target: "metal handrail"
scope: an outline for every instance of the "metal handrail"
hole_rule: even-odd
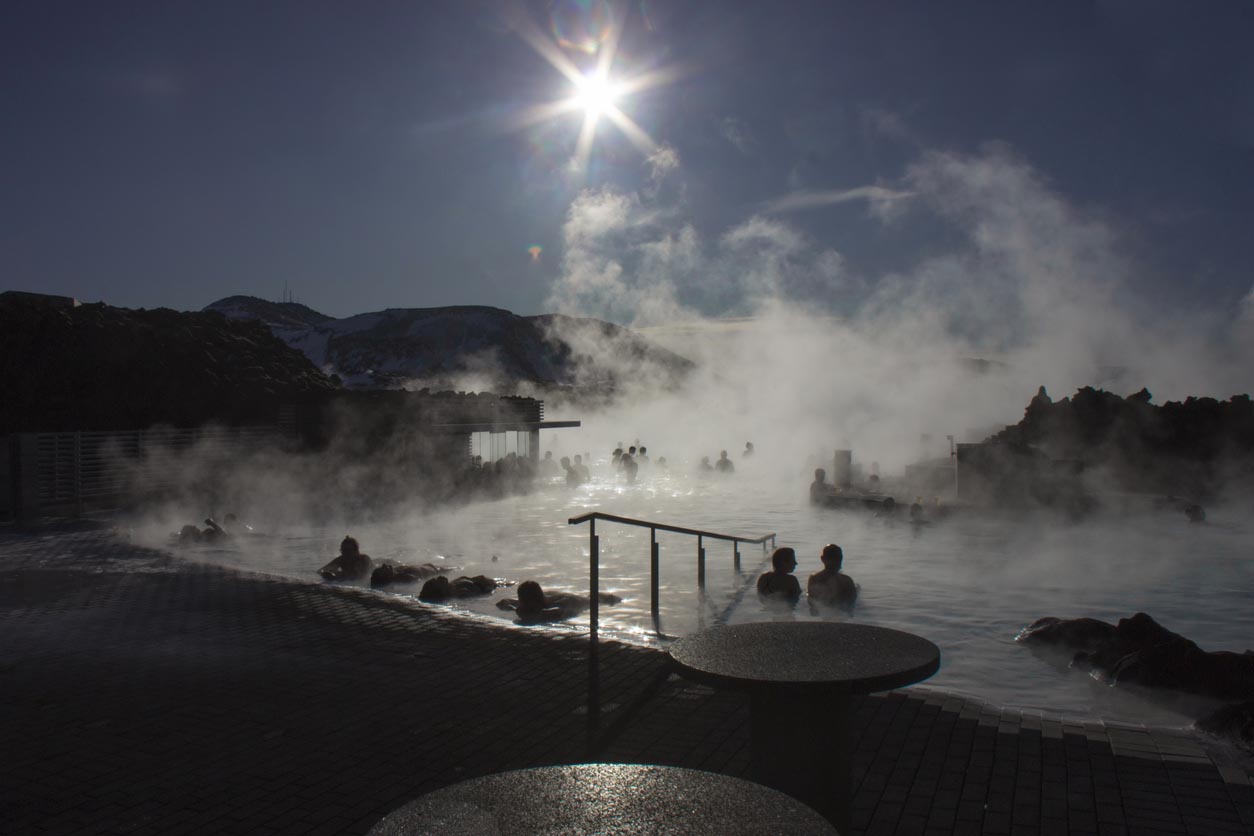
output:
[[[599,720],[599,674],[598,651],[599,613],[599,538],[596,532],[596,520],[646,528],[651,530],[651,610],[656,633],[662,637],[659,607],[660,549],[657,539],[657,531],[664,531],[697,537],[697,583],[700,590],[705,588],[705,538],[733,542],[734,568],[738,574],[741,569],[740,543],[761,544],[765,555],[768,540],[773,548],[777,539],[774,532],[754,538],[731,535],[596,512],[591,512],[568,520],[568,525],[589,524],[590,547],[589,564],[589,619],[590,623],[588,720],[588,756],[595,754]]]

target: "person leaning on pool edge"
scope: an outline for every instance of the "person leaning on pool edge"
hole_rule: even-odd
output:
[[[773,571],[761,574],[757,582],[757,590],[760,595],[789,600],[795,602],[801,597],[801,588],[798,580],[792,573],[797,564],[795,550],[789,547],[776,548],[772,556]]]

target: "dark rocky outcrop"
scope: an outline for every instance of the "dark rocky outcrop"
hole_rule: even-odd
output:
[[[1029,645],[1043,645],[1055,648],[1088,653],[1113,640],[1116,628],[1110,623],[1090,618],[1064,619],[1053,617],[1044,617],[1034,622],[1021,632],[1017,640]]]
[[[280,404],[296,402],[335,389],[333,382],[298,352],[288,347],[259,322],[229,320],[216,313],[184,313],[166,309],[132,310],[100,304],[69,305],[47,304],[36,295],[4,293],[0,301],[0,432],[114,430],[141,429],[157,424],[191,428],[211,421],[225,424],[274,423]]]
[[[1194,642],[1169,630],[1144,613],[1138,613],[1113,625],[1091,618],[1070,619],[1042,618],[1025,628],[1016,639],[1031,646],[1061,649],[1073,652],[1071,666],[1098,672],[1111,685],[1133,685],[1198,696],[1223,702],[1243,702],[1247,706],[1243,721],[1240,712],[1217,712],[1209,722],[1217,728],[1251,728],[1249,706],[1254,703],[1254,652],[1204,651]]]
[[[1137,613],[1113,625],[1089,618],[1067,620],[1045,618],[1033,623],[1020,634],[1018,641],[1031,645],[1048,645],[1075,651],[1072,665],[1097,671],[1112,684],[1137,684],[1145,687],[1167,689],[1228,701],[1254,699],[1254,652],[1203,651],[1197,644],[1165,628],[1145,613]]]
[[[1254,489],[1251,478],[1254,462],[1254,404],[1248,395],[1235,395],[1225,402],[1206,397],[1193,397],[1157,406],[1152,403],[1152,394],[1144,388],[1126,397],[1089,387],[1080,388],[1072,397],[1053,401],[1042,386],[1028,405],[1023,420],[987,440],[989,445],[1008,451],[1026,451],[1056,466],[1072,464],[1076,472],[1082,470],[1094,487],[1206,499],[1224,491]]]
[[[1254,755],[1254,700],[1240,703],[1224,706],[1196,721],[1195,726],[1200,730],[1232,742]]]

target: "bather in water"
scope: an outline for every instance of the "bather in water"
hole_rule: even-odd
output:
[[[370,576],[374,564],[368,555],[360,552],[360,548],[357,540],[350,536],[346,536],[340,546],[340,555],[317,571],[324,579],[336,581],[359,580]]]
[[[518,615],[519,621],[525,624],[543,623],[564,620],[578,615],[590,606],[590,599],[586,596],[564,592],[551,592],[546,594],[540,585],[534,581],[526,581],[518,585],[518,598],[498,600],[497,607],[504,610],[512,610]],[[598,602],[610,605],[619,604],[622,599],[618,596],[607,593],[599,593]]]
[[[439,575],[426,581],[419,594],[419,599],[428,602],[441,602],[456,598],[476,597],[489,594],[499,586],[495,579],[482,575],[471,577],[462,576],[450,581],[446,575]]]

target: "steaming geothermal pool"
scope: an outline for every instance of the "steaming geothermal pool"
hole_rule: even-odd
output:
[[[578,488],[546,483],[530,494],[348,529],[375,559],[449,564],[451,573],[539,581],[545,588],[587,591],[589,527],[568,525],[567,519],[594,511],[749,537],[776,532],[779,544],[796,548],[800,581],[820,567],[818,555],[825,542],[838,542],[845,550],[845,569],[862,588],[853,620],[912,631],[934,641],[942,650],[942,668],[929,684],[973,695],[997,704],[1132,721],[1182,724],[1193,719],[1131,693],[1105,686],[1077,672],[1060,670],[1013,640],[1018,630],[1040,616],[1091,617],[1113,621],[1141,610],[1209,650],[1244,650],[1250,643],[1254,563],[1250,561],[1251,526],[1237,511],[1211,510],[1207,524],[1191,525],[1176,513],[1069,524],[1052,519],[966,514],[921,527],[860,513],[809,506],[804,474],[785,490],[754,478],[753,469],[740,462],[740,473],[724,478],[643,469],[637,485],[622,484],[604,462],[593,468],[593,482]],[[662,532],[661,543],[661,627],[674,637],[720,623],[813,618],[805,600],[785,612],[763,606],[751,585],[770,562],[759,546],[742,546],[742,575],[733,572],[731,543],[707,541],[707,584],[704,602],[696,592],[696,538]],[[601,608],[602,634],[640,643],[655,643],[649,611],[649,530],[600,522],[601,589],[623,596],[622,605]],[[191,557],[316,583],[315,570],[337,553],[344,525],[247,538],[239,548],[197,550]],[[455,606],[504,622],[513,616],[493,606],[509,590],[484,599]],[[378,594],[417,595],[419,585],[400,585]],[[586,619],[553,629],[586,629]]]

